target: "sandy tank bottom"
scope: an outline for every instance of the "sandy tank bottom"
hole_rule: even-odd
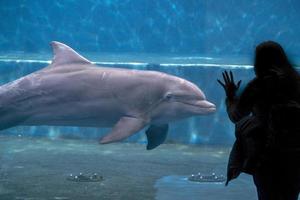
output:
[[[240,200],[244,199],[251,200],[257,199],[255,189],[250,176],[242,175],[239,179],[234,181],[226,188],[223,183],[200,183],[188,181],[186,177],[199,172],[206,174],[226,174],[226,167],[230,147],[169,144],[164,144],[152,151],[146,151],[145,144],[127,143],[120,143],[105,145],[100,145],[95,141],[61,139],[51,140],[43,138],[0,136],[0,200],[7,200],[88,200],[154,200]],[[103,180],[99,182],[79,182],[67,180],[70,174],[75,175],[81,174],[91,174],[96,173],[102,176]]]

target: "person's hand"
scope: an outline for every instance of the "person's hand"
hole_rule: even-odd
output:
[[[230,99],[234,98],[236,94],[236,92],[239,88],[241,83],[241,79],[237,84],[235,84],[232,72],[230,70],[228,75],[228,73],[227,71],[226,71],[225,70],[222,74],[224,81],[224,83],[217,79],[218,82],[224,89],[227,97]],[[230,77],[229,75],[230,74]]]

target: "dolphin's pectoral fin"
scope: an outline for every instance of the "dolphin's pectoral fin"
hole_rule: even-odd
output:
[[[105,144],[114,142],[122,140],[132,135],[142,129],[147,125],[147,121],[146,120],[132,117],[122,117],[113,128],[111,132],[107,135],[103,137],[100,141],[101,144]]]
[[[152,125],[146,130],[146,134],[148,142],[147,146],[147,150],[151,150],[155,148],[164,142],[166,138],[168,130],[168,124],[164,124],[162,125]]]

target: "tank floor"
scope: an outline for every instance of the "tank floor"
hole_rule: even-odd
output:
[[[52,140],[40,138],[14,137],[0,136],[0,200],[75,200],[79,199],[86,200],[150,200],[154,199],[161,200],[179,200],[183,199],[194,200],[238,200],[243,199],[252,200],[256,199],[256,193],[250,176],[244,175],[234,181],[226,188],[224,184],[208,183],[200,183],[190,182],[185,178],[192,174],[200,172],[209,174],[213,172],[217,174],[225,174],[228,154],[230,149],[226,147],[196,146],[172,144],[164,144],[151,151],[147,151],[144,144],[120,143],[101,145],[94,141],[66,140],[62,139]],[[81,173],[97,173],[105,178],[102,182],[76,182],[68,181],[67,178],[71,173],[75,175]]]

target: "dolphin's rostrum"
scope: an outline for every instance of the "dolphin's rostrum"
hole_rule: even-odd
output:
[[[58,42],[52,42],[54,56],[51,64],[45,68],[6,84],[0,87],[0,130],[19,125],[48,125],[71,126],[102,127],[113,127],[110,133],[105,136],[99,142],[103,144],[123,140],[147,126],[150,125],[146,132],[148,143],[147,149],[152,149],[164,142],[168,128],[168,122],[196,115],[208,114],[215,111],[215,105],[207,101],[202,91],[193,83],[178,77],[155,71],[134,70],[102,67],[96,66],[66,45]]]

